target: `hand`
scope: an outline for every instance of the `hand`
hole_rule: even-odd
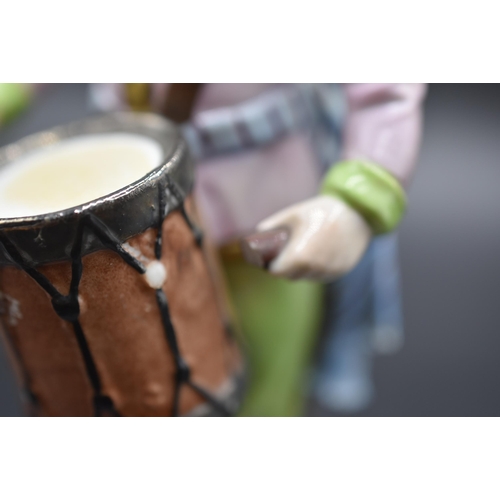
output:
[[[259,232],[284,227],[290,230],[290,239],[278,257],[271,262],[269,270],[273,275],[295,279],[311,279],[321,281],[330,281],[340,277],[353,269],[365,252],[372,235],[371,229],[361,215],[341,200],[329,195],[321,195],[301,203],[293,205],[262,221],[257,228]]]

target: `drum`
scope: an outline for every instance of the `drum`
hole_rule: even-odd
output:
[[[221,310],[216,283],[217,271],[207,256],[206,247],[196,221],[192,197],[193,169],[186,146],[174,124],[156,115],[136,113],[118,113],[90,119],[31,136],[0,150],[0,171],[25,155],[68,139],[92,134],[129,133],[152,139],[161,146],[163,161],[146,175],[122,188],[85,204],[46,214],[0,219],[0,269],[1,317],[7,345],[17,367],[33,414],[45,416],[132,416],[231,415],[237,410],[242,394],[244,363],[225,314]]]

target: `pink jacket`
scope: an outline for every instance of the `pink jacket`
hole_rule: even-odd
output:
[[[216,242],[220,244],[252,231],[258,222],[277,211],[316,195],[320,186],[323,173],[309,133],[303,131],[288,135],[259,149],[227,154],[202,161],[198,164],[195,191],[200,212],[204,220],[206,228]],[[422,103],[426,90],[425,84],[344,84],[347,107],[347,113],[344,125],[341,157],[348,159],[364,159],[372,161],[385,168],[407,186],[414,168],[421,136]],[[257,96],[276,85],[270,84],[208,84],[203,86],[193,112],[193,122],[204,111],[217,108],[228,108]],[[168,88],[168,84],[155,84],[153,88],[153,104],[160,101]],[[107,91],[112,102],[113,94],[108,87]],[[116,91],[114,108],[120,100],[116,98]]]
[[[321,170],[317,166],[318,160],[309,137],[304,133],[289,136],[263,149],[230,155],[205,161],[198,166],[196,193],[200,210],[213,237],[220,243],[253,230],[256,224],[266,217],[283,208],[317,194],[321,181]],[[384,167],[407,185],[414,168],[420,140],[422,110],[421,106],[425,91],[425,84],[346,84],[345,89],[348,107],[343,140],[342,157],[352,159],[368,159]],[[205,87],[194,110],[195,114],[206,109],[231,105],[254,96],[268,87],[262,84],[237,85],[233,84],[214,84]]]

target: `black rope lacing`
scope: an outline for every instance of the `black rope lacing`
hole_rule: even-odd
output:
[[[131,267],[141,274],[147,272],[144,264],[125,250],[117,237],[99,218],[92,214],[86,214],[79,223],[71,252],[71,281],[68,295],[61,294],[47,278],[35,268],[34,264],[22,255],[6,234],[0,232],[0,241],[13,262],[30,276],[49,294],[54,310],[62,319],[71,323],[93,391],[93,404],[95,416],[120,416],[111,398],[102,392],[101,380],[93,357],[79,320],[80,308],[78,297],[83,270],[82,253],[85,234],[91,231],[105,247],[115,252]],[[204,389],[192,381],[190,370],[180,353],[176,333],[171,320],[167,297],[160,287],[155,292],[165,332],[165,337],[173,356],[176,368],[174,398],[172,416],[178,416],[181,390],[183,385],[187,385],[206,400],[214,409],[222,415],[228,416],[230,413],[225,406]],[[158,197],[159,213],[155,246],[155,258],[160,261],[162,254],[162,228],[167,211],[167,189],[173,196],[183,218],[190,229],[198,246],[202,245],[202,232],[190,219],[185,209],[181,194],[173,182],[168,178],[159,183]],[[29,387],[27,392],[31,394]]]

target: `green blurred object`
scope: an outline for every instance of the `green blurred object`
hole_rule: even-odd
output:
[[[0,126],[12,120],[23,111],[25,110],[31,101],[32,93],[29,85],[16,83],[0,83]]]
[[[321,192],[325,194],[330,194],[336,196],[344,201],[362,215],[376,234],[388,233],[396,228],[404,214],[406,207],[406,195],[398,180],[381,167],[369,162],[353,160],[347,160],[336,164],[326,173]]]
[[[305,281],[294,282],[277,278],[262,270],[241,261],[225,261],[224,266],[231,296],[237,312],[247,346],[247,351],[250,368],[250,385],[240,415],[245,416],[297,416],[303,413],[308,370],[314,345],[319,331],[323,308],[323,288],[321,284]]]

